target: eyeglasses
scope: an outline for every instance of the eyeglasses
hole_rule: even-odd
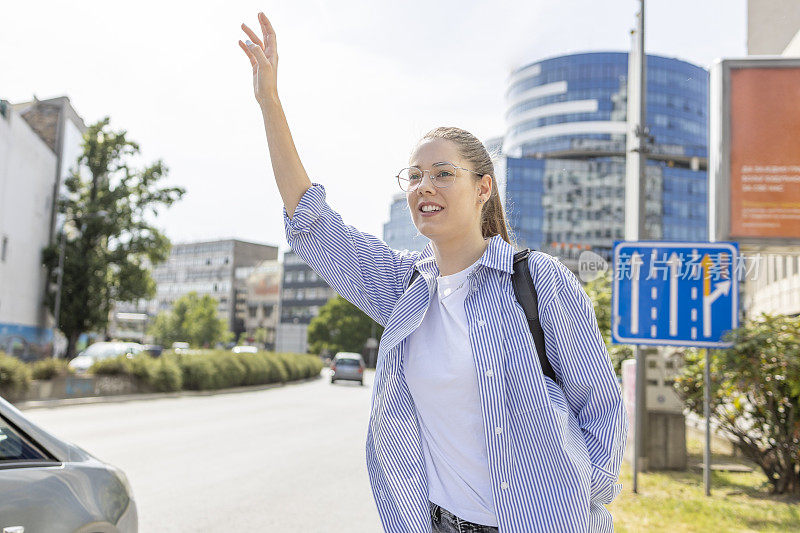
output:
[[[443,188],[447,187],[453,183],[455,179],[457,169],[468,171],[481,176],[481,173],[468,169],[462,167],[458,167],[448,162],[441,162],[433,165],[431,171],[424,171],[417,167],[409,167],[402,170],[396,176],[401,189],[407,192],[415,190],[423,180],[424,172],[429,172],[431,180],[435,187],[439,188]]]

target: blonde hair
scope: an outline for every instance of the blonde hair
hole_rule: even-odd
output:
[[[461,157],[472,165],[474,171],[481,175],[472,174],[476,182],[488,173],[492,178],[492,189],[489,199],[483,205],[481,209],[481,230],[483,238],[489,238],[495,235],[500,235],[505,241],[514,246],[512,233],[507,224],[504,211],[499,194],[491,156],[481,141],[469,132],[458,127],[438,127],[425,134],[419,142],[429,139],[442,139],[450,141],[456,145]]]

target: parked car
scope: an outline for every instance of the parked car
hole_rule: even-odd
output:
[[[254,346],[249,346],[243,345],[245,346],[236,346],[232,348],[232,352],[237,354],[242,353],[256,353],[258,352],[258,348]]]
[[[68,366],[73,369],[76,373],[85,373],[96,361],[126,355],[130,358],[143,350],[143,346],[139,343],[127,342],[98,342],[89,346],[76,357],[69,362]]]
[[[333,359],[331,366],[332,373],[331,376],[331,383],[335,383],[336,380],[342,380],[357,381],[363,386],[364,362],[362,357],[359,353],[343,352],[338,352]]]
[[[184,353],[189,350],[190,346],[191,345],[187,342],[173,342],[171,347],[175,353]]]
[[[59,439],[31,422],[18,409],[0,397],[0,531],[19,532],[79,532],[135,533],[138,529],[138,514],[131,487],[124,473],[116,467],[102,462],[77,446]]]
[[[163,347],[160,345],[155,345],[152,344],[143,346],[143,351],[147,352],[151,356],[156,358],[161,356],[163,352]]]

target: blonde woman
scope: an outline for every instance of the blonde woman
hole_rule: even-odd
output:
[[[492,162],[481,141],[460,128],[436,128],[424,136],[411,152],[409,163],[396,177],[406,196],[414,225],[431,241],[423,252],[395,251],[380,239],[344,223],[340,215],[326,203],[324,186],[308,178],[294,145],[277,92],[278,55],[275,32],[265,14],[258,13],[263,40],[243,24],[248,41],[238,43],[252,64],[254,91],[263,116],[276,183],[284,204],[284,219],[288,243],[326,282],[385,328],[379,350],[366,443],[366,457],[371,486],[383,528],[389,532],[458,532],[613,531],[612,518],[606,507],[622,488],[617,481],[627,430],[626,413],[589,298],[574,275],[552,256],[532,251],[527,261],[538,295],[538,307],[545,336],[545,351],[559,383],[544,376],[523,310],[514,297],[511,275],[514,252],[495,182]]]

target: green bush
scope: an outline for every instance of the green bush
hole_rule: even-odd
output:
[[[272,355],[278,363],[283,369],[282,375],[283,377],[282,381],[290,381],[299,379],[299,371],[296,364],[297,357],[282,353],[276,353]]]
[[[246,369],[240,360],[240,357],[236,354],[230,354],[222,352],[211,355],[212,362],[216,368],[215,381],[215,388],[225,388],[241,386],[245,384]]]
[[[31,378],[31,371],[30,367],[20,360],[15,357],[6,355],[4,352],[0,352],[0,395],[5,395],[11,393],[15,393],[27,390],[29,386]]]
[[[73,373],[73,369],[69,368],[67,360],[61,359],[49,358],[33,362],[30,366],[32,373],[32,378],[38,380],[45,380],[52,379],[56,377],[63,376]]]
[[[127,359],[123,356],[128,373],[136,378],[141,382],[150,385],[155,377],[157,370],[158,361],[154,359],[148,354],[144,353],[139,353],[131,359]]]
[[[215,388],[215,379],[216,367],[208,356],[200,354],[198,355],[191,355],[183,354],[180,360],[182,373],[183,387],[190,390],[210,390]]]
[[[240,361],[245,369],[245,377],[243,385],[253,385],[270,383],[278,380],[276,369],[274,364],[268,359],[264,353],[257,353],[255,354],[241,354]]]
[[[181,368],[173,360],[161,359],[154,367],[155,371],[151,379],[150,385],[156,392],[168,392],[181,390],[183,386],[183,377]]]
[[[140,354],[130,359],[125,356],[98,361],[89,370],[96,375],[126,375],[135,377],[139,383],[159,392],[182,390],[209,390],[284,382],[312,377],[320,373],[324,363],[316,356],[305,354],[281,354],[269,352],[260,352],[253,354],[237,354],[221,350],[205,350],[200,352],[184,353],[165,352],[160,358],[155,359],[146,354]]]
[[[800,419],[797,414],[797,408],[800,403],[800,316],[762,314],[728,333],[728,338],[734,342],[732,348],[714,350],[709,354],[711,381],[711,416],[721,429],[728,433],[743,455],[761,467],[774,493],[800,495]],[[699,349],[685,349],[684,354],[685,365],[675,382],[676,389],[687,407],[699,416],[703,415],[705,356]]]
[[[113,376],[126,375],[130,375],[130,368],[126,356],[119,356],[119,357],[104,359],[96,361],[89,369],[89,373],[97,375],[108,375]]]

